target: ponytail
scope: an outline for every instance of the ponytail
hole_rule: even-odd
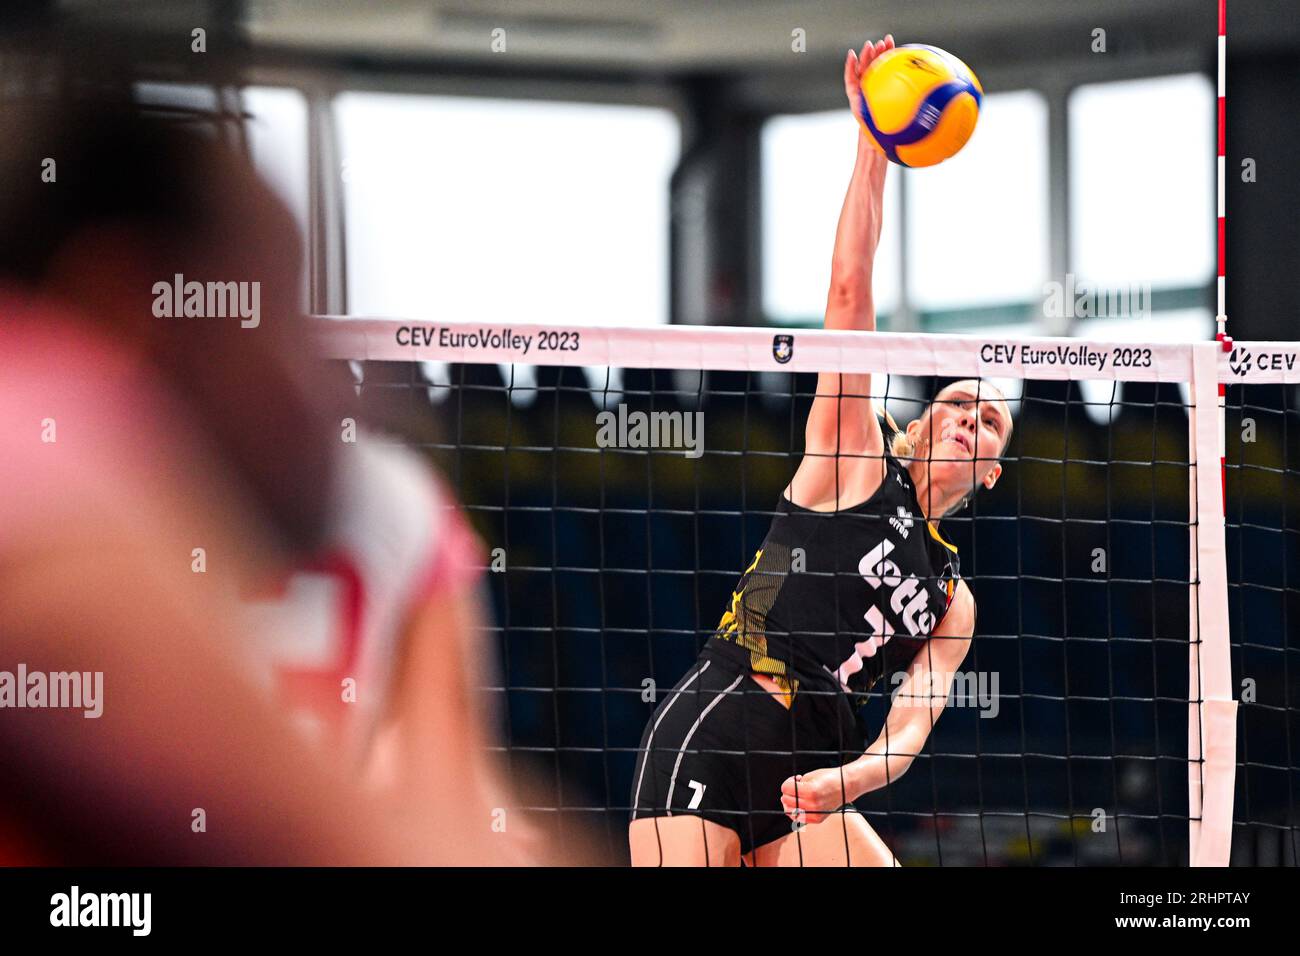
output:
[[[913,458],[915,451],[914,444],[904,430],[900,429],[890,413],[886,410],[882,413],[890,431],[886,444],[891,454],[896,458],[902,459]]]

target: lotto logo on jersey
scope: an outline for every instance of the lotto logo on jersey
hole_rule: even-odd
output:
[[[929,595],[915,575],[903,575],[897,564],[887,557],[895,548],[893,542],[885,539],[861,559],[858,570],[866,582],[874,588],[887,590],[889,606],[911,635],[928,634],[935,622],[934,614],[929,610]],[[868,622],[874,624],[872,616],[882,617],[878,607],[874,607],[865,615]]]
[[[897,564],[888,557],[895,547],[889,540],[883,540],[860,560],[858,571],[871,588],[887,592],[889,605],[910,635],[928,634],[935,624],[935,616],[929,609],[929,595],[915,575],[904,576]],[[864,615],[870,632],[870,637],[855,644],[853,654],[839,666],[835,675],[847,690],[849,678],[862,669],[864,659],[873,657],[895,633],[890,623],[886,621],[878,604],[873,604]]]

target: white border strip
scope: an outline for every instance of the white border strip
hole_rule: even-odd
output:
[[[1194,345],[1193,405],[1189,417],[1189,449],[1194,468],[1190,536],[1193,586],[1190,606],[1188,752],[1189,818],[1189,824],[1191,866],[1227,866],[1230,857],[1236,762],[1236,705],[1232,686],[1226,560],[1225,522],[1218,451],[1221,434],[1218,423],[1218,362],[1222,350],[1218,342]]]
[[[315,320],[325,357],[338,359],[639,368],[871,373],[988,377],[1191,382],[1193,343],[1110,342],[1058,337],[1000,338],[976,335],[772,329],[767,327],[669,326],[634,328],[524,324],[427,322],[416,319],[325,317]],[[1237,342],[1233,352],[1218,354],[1217,380],[1226,384],[1300,383],[1300,342]],[[781,339],[788,339],[789,355],[784,362],[777,357]]]
[[[1072,338],[1028,337],[1011,339],[974,335],[924,334],[703,326],[667,326],[644,328],[477,323],[435,323],[416,320],[320,317],[318,326],[325,356],[338,359],[520,364],[550,366],[867,373],[1073,380],[1084,379],[1187,382],[1191,380],[1191,343],[1103,342]]]
[[[1232,353],[1218,352],[1218,381],[1227,384],[1300,383],[1300,342],[1273,342],[1235,341]]]

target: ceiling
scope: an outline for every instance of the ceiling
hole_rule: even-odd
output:
[[[838,59],[848,47],[891,30],[900,40],[941,44],[971,59],[978,50],[982,57],[1011,63],[1095,56],[1090,49],[1094,28],[1107,30],[1108,52],[1117,58],[1196,48],[1213,53],[1217,21],[1215,0],[805,0],[47,0],[67,18],[91,26],[126,25],[155,34],[188,37],[190,29],[227,19],[237,21],[254,48],[311,57],[384,62],[414,61],[435,69],[441,63],[492,70],[516,67],[673,74],[742,72],[748,69],[797,68],[811,59]],[[1271,15],[1266,0],[1232,0],[1232,41],[1257,48],[1300,44],[1300,17]],[[801,58],[791,50],[792,30],[805,30],[808,55]],[[504,40],[504,52],[492,49],[494,31],[499,44]]]

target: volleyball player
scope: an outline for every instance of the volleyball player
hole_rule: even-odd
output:
[[[780,500],[766,539],[739,582],[718,628],[693,667],[660,702],[643,734],[633,780],[630,846],[633,865],[898,865],[893,854],[851,802],[901,777],[923,747],[944,706],[955,672],[967,653],[975,622],[975,600],[959,573],[957,550],[940,535],[939,520],[997,481],[1013,423],[1005,400],[987,383],[962,380],[940,391],[920,416],[900,431],[870,403],[870,376],[822,373],[806,425],[804,456]],[[886,159],[859,136],[856,165],[838,226],[825,328],[874,330],[871,269],[880,236]],[[855,716],[856,705],[878,679],[903,675],[881,734],[867,747]],[[846,57],[843,82],[857,116],[861,71],[894,43],[888,38]]]
[[[241,158],[180,126],[142,117],[117,85],[87,83],[83,99],[14,114],[14,133],[0,150],[0,233],[0,334],[15,374],[0,403],[11,455],[0,463],[0,631],[28,666],[105,673],[108,699],[98,722],[24,711],[21,733],[0,734],[0,757],[28,771],[0,802],[0,846],[23,834],[32,846],[16,857],[58,862],[517,863],[485,788],[477,786],[487,730],[467,701],[482,681],[468,674],[475,657],[465,554],[474,548],[444,492],[417,464],[375,449],[340,462],[340,406],[303,339],[310,332],[296,305],[301,248],[292,216]],[[406,815],[359,792],[360,774],[304,745],[255,688],[251,633],[236,595],[302,557],[326,550],[347,538],[369,590],[359,597],[375,638],[357,701],[403,700],[407,717],[401,766]],[[254,329],[219,317],[161,319],[149,308],[155,279],[177,274],[258,281],[265,317]],[[57,186],[35,176],[45,155],[60,158]],[[398,513],[373,506],[398,489]],[[212,831],[195,829],[200,810]]]
[[[323,546],[287,565],[278,586],[246,602],[247,619],[264,644],[263,671],[279,700],[311,738],[361,776],[368,788],[415,812],[427,805],[428,794],[447,787],[446,766],[457,766],[457,798],[486,829],[499,809],[520,802],[490,750],[490,720],[477,689],[491,684],[483,654],[486,615],[479,592],[485,560],[481,545],[449,489],[426,462],[392,438],[363,428],[338,456],[334,498]],[[537,831],[513,818],[497,841],[517,854],[500,862],[539,862],[548,850]]]

